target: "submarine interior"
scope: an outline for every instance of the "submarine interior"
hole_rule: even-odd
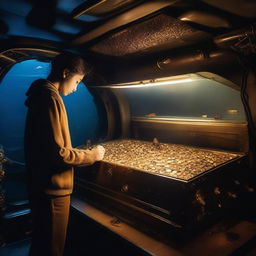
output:
[[[4,256],[11,255],[28,256],[32,232],[31,217],[27,189],[23,142],[26,109],[24,104],[26,91],[32,82],[40,78],[46,78],[49,74],[51,60],[61,52],[74,52],[84,57],[92,66],[92,70],[79,85],[77,92],[63,99],[67,111],[73,147],[88,149],[100,144],[106,149],[104,159],[89,166],[76,166],[65,255],[102,255],[211,256],[247,256],[256,255],[256,51],[256,2],[248,0],[155,0],[73,0],[1,0],[0,5],[0,224],[0,254]]]

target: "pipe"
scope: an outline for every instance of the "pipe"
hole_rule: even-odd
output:
[[[138,62],[127,62],[122,65],[114,65],[114,70],[105,74],[108,78],[107,80],[109,84],[114,83],[120,83],[151,79],[197,72],[211,72],[221,76],[239,85],[241,79],[240,72],[240,62],[237,54],[231,51],[223,50],[206,51],[198,50],[193,52],[192,51],[180,54],[172,55],[168,55]]]
[[[225,34],[218,36],[214,39],[214,42],[218,47],[223,48],[228,48],[247,55],[252,53],[256,53],[256,29],[255,25],[256,24],[252,25],[248,28],[237,30],[230,33]]]

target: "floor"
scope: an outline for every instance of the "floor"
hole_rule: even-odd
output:
[[[75,248],[73,246],[69,245],[66,251],[65,256],[100,256],[104,255],[115,256],[143,256],[146,254],[142,254],[134,249],[126,245],[126,246],[118,244],[118,242],[114,240],[108,245],[110,245],[109,249],[106,245],[106,240],[101,240],[99,236],[97,240],[97,247],[95,242],[90,244],[84,245],[80,244],[80,246],[76,243],[72,245],[76,245]],[[11,243],[7,245],[0,247],[0,256],[28,256],[29,252],[29,248],[31,243],[31,239],[25,239],[15,242]],[[99,241],[101,241],[101,246],[98,246]]]
[[[85,221],[84,217],[75,212],[71,214],[69,230],[68,231],[66,252],[65,256],[100,256],[104,255],[115,256],[146,256],[153,255],[141,250],[131,244],[127,241],[104,229],[101,226],[94,223]],[[15,241],[0,246],[0,256],[28,256],[31,240],[29,236],[25,238],[20,238]],[[256,256],[256,237],[250,240],[250,241],[230,255],[228,256]],[[211,252],[202,252],[197,256],[218,256],[211,253]],[[15,230],[17,230],[17,226],[15,224]]]
[[[0,247],[0,255],[3,256],[28,256],[29,249],[30,243],[30,239],[25,239]],[[109,256],[116,255],[128,255],[133,256],[142,255],[131,251],[129,248],[128,252],[126,249],[122,254],[121,251],[115,253],[108,251],[106,251],[105,249],[104,254],[102,254],[103,251],[99,252],[95,250],[95,253],[89,249],[86,254],[86,252],[82,250],[79,254],[75,249],[72,253],[69,253],[65,256],[71,256],[69,255],[76,256],[80,256],[85,255],[90,256],[101,255],[111,255]],[[231,255],[232,256],[256,256],[256,248],[251,248],[250,251],[246,250],[246,252],[238,252]],[[204,255],[208,255],[207,253],[203,252],[202,252],[201,256]],[[115,240],[113,244],[114,246],[116,245]]]
[[[0,248],[0,255],[3,256],[28,256],[29,249],[30,243],[30,239],[25,239],[17,242],[12,243],[8,245],[1,247]],[[255,248],[250,250],[245,253],[237,253],[230,255],[233,256],[256,256],[256,250]],[[78,255],[89,255],[94,256],[95,254],[91,252],[92,253],[86,254],[88,253],[84,254],[82,253]],[[79,254],[75,254],[71,253],[73,254],[68,254],[74,256],[75,256]],[[108,255],[112,255],[110,254],[105,252],[104,254]],[[133,254],[131,254],[131,256],[136,256]],[[203,253],[202,251],[202,255],[206,255]],[[124,254],[119,254],[122,255]]]
[[[89,222],[84,223],[76,216],[71,216],[70,221],[70,226],[68,230],[67,240],[66,245],[65,256],[100,256],[104,255],[115,256],[147,256],[150,255],[139,250],[132,245],[128,242],[121,239],[113,234],[102,229],[99,225],[95,225],[95,223]],[[23,239],[19,236],[16,241],[9,242],[5,244],[0,245],[0,256],[28,256],[31,240],[30,235]],[[17,225],[14,232],[17,233],[19,229]],[[10,237],[10,232],[8,234]]]
[[[11,243],[7,245],[0,247],[0,255],[3,256],[28,256],[29,249],[30,243],[30,239],[26,239]]]

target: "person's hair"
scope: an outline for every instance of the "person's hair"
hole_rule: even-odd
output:
[[[89,73],[90,72],[90,68],[88,63],[80,56],[76,54],[68,52],[65,52],[58,55],[52,60],[51,65],[51,75],[55,77],[56,78],[61,79],[63,74],[63,71],[66,69],[70,72],[74,74],[78,74],[85,75]]]

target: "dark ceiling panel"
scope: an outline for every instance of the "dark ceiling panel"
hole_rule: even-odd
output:
[[[255,18],[256,16],[256,1],[252,0],[224,0],[226,1],[220,0],[202,0],[202,2],[204,2],[210,5],[214,6],[218,8],[229,12],[243,17]]]
[[[97,27],[78,37],[71,42],[75,45],[79,45],[87,43],[112,31],[121,28],[119,27],[127,26],[131,23],[133,22],[137,22],[143,18],[144,18],[165,8],[173,4],[178,1],[176,0],[164,1],[148,1],[125,12],[108,20],[102,24]]]
[[[227,19],[218,16],[214,14],[209,13],[196,10],[192,10],[182,14],[182,15],[178,17],[181,20],[187,22],[191,22],[204,26],[212,28],[230,28],[231,26]]]
[[[200,31],[195,29],[183,22],[166,15],[160,14],[150,19],[122,30],[109,36],[92,47],[91,46],[91,50],[98,53],[115,56],[122,56],[139,52],[144,51],[154,51],[160,48],[172,48],[192,44],[201,41],[206,40],[211,38],[211,36],[205,32]]]
[[[74,18],[78,18],[80,16],[85,14],[88,15],[105,18],[108,16],[112,15],[127,9],[142,2],[141,0],[92,0],[88,0],[76,8],[72,11],[72,15]]]

